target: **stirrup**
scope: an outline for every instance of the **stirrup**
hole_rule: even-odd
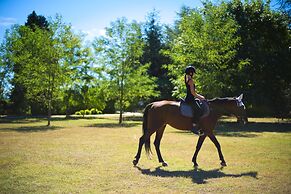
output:
[[[201,129],[199,129],[198,132],[198,136],[203,136],[204,135],[204,131]]]
[[[203,136],[204,134],[204,132],[200,129],[197,130],[195,127],[192,127],[191,131],[195,134],[199,136]]]

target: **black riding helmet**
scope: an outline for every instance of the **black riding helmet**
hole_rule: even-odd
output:
[[[191,71],[193,74],[197,72],[196,71],[195,67],[191,66],[189,66],[185,69],[185,73],[189,75],[190,75]]]

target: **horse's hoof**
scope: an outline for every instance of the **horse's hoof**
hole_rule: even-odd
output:
[[[166,162],[162,162],[162,166],[165,167],[169,166],[168,165],[168,163]]]
[[[223,167],[227,166],[226,162],[221,162],[221,166]]]
[[[133,160],[133,164],[135,167],[138,163],[138,161],[137,160]]]
[[[194,163],[193,167],[194,165],[194,168],[198,168],[199,164],[198,166],[198,163]]]

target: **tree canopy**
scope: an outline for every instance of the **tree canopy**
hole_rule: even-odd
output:
[[[177,99],[185,96],[185,87],[183,81],[184,69],[189,65],[194,65],[197,70],[195,81],[197,90],[208,98],[234,96],[244,92],[249,115],[262,116],[290,117],[291,109],[291,103],[290,12],[290,1],[278,1],[277,5],[272,7],[270,1],[256,0],[248,1],[232,0],[219,2],[203,1],[203,8],[182,7],[179,12],[173,25],[165,25],[160,23],[159,12],[155,10],[151,11],[146,17],[145,22],[141,23],[134,21],[130,22],[125,18],[121,18],[114,21],[106,28],[106,35],[96,37],[93,42],[85,43],[83,34],[75,32],[70,24],[64,23],[60,15],[48,20],[34,11],[28,15],[27,20],[24,25],[14,25],[7,31],[0,48],[0,114],[47,114],[49,119],[51,114],[64,114],[68,116],[80,110],[95,110],[107,112],[119,110],[121,124],[123,111],[141,110],[148,102],[164,99]]]
[[[122,122],[122,113],[137,97],[141,103],[141,101],[151,96],[157,96],[158,92],[155,89],[154,79],[147,75],[147,69],[149,65],[140,63],[140,59],[143,53],[144,41],[143,43],[141,28],[140,24],[135,22],[129,23],[124,17],[114,22],[112,22],[110,27],[106,29],[106,36],[98,38],[94,41],[94,47],[98,61],[102,66],[105,71],[105,78],[107,78],[108,84],[109,86],[107,91],[109,95],[108,99],[114,99],[118,103],[116,104],[120,112],[119,124]]]

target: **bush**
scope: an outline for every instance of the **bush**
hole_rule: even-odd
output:
[[[91,115],[91,111],[87,109],[86,111],[85,109],[85,115]]]
[[[82,114],[84,118],[85,112],[84,110],[80,110],[81,116]]]
[[[103,112],[101,111],[96,108],[93,108],[89,111],[91,111],[91,114],[101,114]]]
[[[92,115],[95,114],[97,114],[97,109],[93,108],[90,110]]]
[[[88,110],[90,109],[82,110],[75,112],[76,115],[82,115],[84,117],[86,115],[96,114],[100,114],[103,112],[101,111],[100,111],[96,108],[91,108],[93,109]]]

